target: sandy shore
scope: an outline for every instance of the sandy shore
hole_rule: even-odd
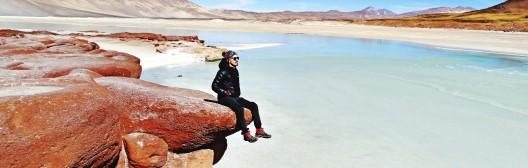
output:
[[[176,47],[169,48],[164,52],[160,53],[156,52],[156,48],[149,42],[142,41],[138,40],[124,41],[117,39],[102,37],[79,37],[98,44],[102,49],[108,50],[112,50],[127,53],[135,56],[140,58],[142,67],[144,70],[163,66],[181,66],[204,61],[204,57],[199,55],[188,52],[182,50],[182,48]]]
[[[453,49],[468,50],[501,54],[515,56],[528,56],[528,33],[510,32],[499,32],[467,30],[435,29],[407,28],[400,28],[346,24],[342,24],[334,22],[297,22],[293,24],[241,21],[207,20],[176,20],[154,19],[137,19],[115,18],[76,18],[38,17],[22,17],[0,16],[0,21],[19,22],[51,23],[62,24],[112,26],[160,28],[189,29],[221,30],[232,31],[266,32],[281,33],[289,33],[332,36],[362,38],[373,39],[396,40],[435,46],[446,49]]]

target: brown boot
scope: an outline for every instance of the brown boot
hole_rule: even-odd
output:
[[[250,132],[248,131],[244,133],[243,132],[243,137],[244,141],[248,141],[249,143],[253,143],[257,141],[258,139],[256,137],[252,136]]]
[[[264,128],[258,128],[255,134],[256,137],[261,138],[271,138],[271,135],[267,133],[262,129]]]

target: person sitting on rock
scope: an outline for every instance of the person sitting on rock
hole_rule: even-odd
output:
[[[217,73],[215,78],[212,83],[212,90],[218,94],[217,98],[219,103],[230,108],[234,111],[236,115],[236,119],[237,127],[242,129],[243,139],[251,143],[256,142],[260,138],[271,138],[271,135],[267,133],[263,130],[261,121],[260,119],[258,107],[256,103],[247,100],[240,96],[241,94],[239,82],[239,74],[237,68],[239,60],[239,57],[236,52],[232,51],[227,51],[222,53],[223,58],[219,64],[219,69]],[[253,121],[256,128],[255,136],[252,136],[249,130],[245,121],[244,112],[244,107],[248,108],[251,112]]]

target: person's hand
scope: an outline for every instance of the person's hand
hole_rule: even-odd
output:
[[[226,96],[230,96],[231,95],[231,91],[229,90],[226,91]]]

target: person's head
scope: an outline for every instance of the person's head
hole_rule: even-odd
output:
[[[223,56],[228,62],[231,67],[235,67],[238,66],[239,57],[236,52],[230,50],[222,53]]]

